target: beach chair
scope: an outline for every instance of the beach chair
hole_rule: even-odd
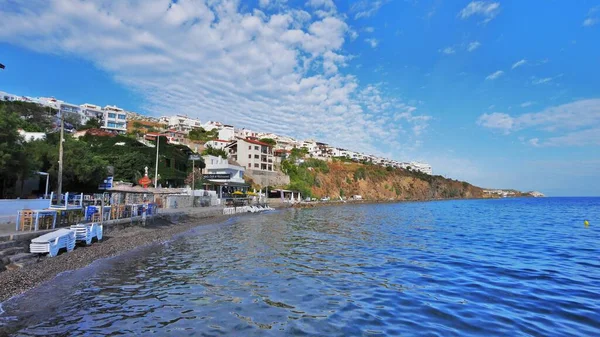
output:
[[[102,240],[103,234],[103,226],[97,223],[93,223],[89,224],[81,224],[73,225],[69,228],[75,232],[75,240],[85,242],[86,245],[90,245],[94,237],[99,241]]]
[[[99,222],[100,220],[101,215],[99,211],[98,207],[94,206],[88,206],[86,209],[85,219],[86,221],[95,222]]]
[[[49,233],[43,235],[39,237],[32,240],[30,246],[30,253],[39,253],[41,254],[46,253],[51,257],[57,256],[60,249],[65,248],[69,252],[73,250],[75,246],[75,231],[68,229],[59,229],[59,230]]]
[[[29,227],[28,231],[29,229],[31,232],[34,228],[34,215],[32,210],[28,209],[25,209],[20,211],[20,228],[21,232],[27,230],[24,228]]]
[[[51,229],[54,221],[53,217],[49,216],[41,216],[40,219],[39,226],[38,224],[38,229],[43,229],[41,228],[47,229]]]

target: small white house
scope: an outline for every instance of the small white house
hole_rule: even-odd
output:
[[[229,125],[223,125],[223,126],[219,131],[219,139],[227,141],[232,141],[236,138],[235,135],[235,131],[233,126]]]
[[[205,143],[205,147],[211,147],[215,149],[224,149],[230,142],[230,141],[219,139],[215,139],[217,140],[212,140]]]
[[[21,137],[23,137],[24,141],[27,142],[38,140],[43,140],[46,138],[46,134],[43,132],[27,132],[21,129],[18,129],[18,132]]]

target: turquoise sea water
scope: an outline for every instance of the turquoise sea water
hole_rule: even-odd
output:
[[[81,270],[63,274],[41,287],[3,304],[5,313],[0,316],[0,332],[18,335],[125,336],[378,336],[382,335],[479,336],[595,336],[600,335],[600,198],[544,198],[429,202],[348,206],[285,210],[270,214],[239,217],[222,224],[198,228],[167,243],[138,250],[121,257],[98,262]],[[583,219],[590,219],[590,227],[584,227]]]

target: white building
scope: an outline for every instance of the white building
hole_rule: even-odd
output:
[[[80,105],[81,112],[85,121],[82,121],[84,125],[88,120],[93,118],[101,120],[104,118],[104,112],[103,112],[101,107],[93,104],[85,103],[86,104]]]
[[[426,163],[416,162],[411,162],[409,163],[402,163],[402,167],[405,168],[409,168],[412,170],[420,171],[420,172],[432,175],[432,166]]]
[[[115,106],[108,106],[108,105],[103,108],[104,115],[103,120],[104,124],[101,128],[108,131],[120,133],[127,133],[127,127],[126,112],[122,109]]]
[[[205,174],[214,175],[229,175],[229,179],[208,179],[209,181],[227,183],[227,182],[243,184],[244,182],[243,175],[244,177],[245,168],[237,165],[230,164],[227,159],[210,155],[202,156],[206,165],[205,170]]]
[[[223,149],[231,142],[226,140],[216,139],[218,140],[212,140],[205,143],[205,147],[211,147],[217,149]]]
[[[273,149],[272,145],[249,139],[238,139],[229,144],[225,148],[229,153],[230,158],[237,162],[241,165],[248,169],[264,171],[275,171],[275,158],[273,154]]]
[[[219,131],[219,134],[218,138],[222,140],[231,141],[236,140],[234,127],[230,125],[223,125]]]
[[[183,132],[187,134],[192,130],[198,128],[202,127],[201,121],[198,119],[190,118],[185,115],[177,115],[173,116],[164,116],[159,119],[161,123],[167,124],[169,129],[172,129]]]
[[[24,141],[27,142],[38,140],[43,140],[46,138],[46,134],[43,132],[27,132],[22,129],[18,129],[18,132],[21,137],[23,137]]]
[[[202,125],[202,128],[207,131],[211,131],[215,129],[219,129],[220,130],[223,126],[223,124],[219,122],[215,121],[209,121]]]
[[[235,132],[235,137],[240,138],[244,138],[244,139],[249,137],[253,138],[257,138],[259,137],[259,133],[243,128],[241,129],[236,129]]]
[[[64,114],[65,118],[69,117],[69,116],[77,118],[81,124],[86,124],[84,123],[88,120],[87,119],[82,113],[80,106],[73,104],[62,102],[60,105],[58,116],[62,116]]]

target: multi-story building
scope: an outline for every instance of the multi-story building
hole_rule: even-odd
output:
[[[275,159],[273,153],[273,146],[269,144],[254,140],[248,139],[236,139],[224,149],[229,152],[229,157],[247,169],[266,171],[275,171]]]
[[[240,138],[257,138],[259,137],[259,133],[243,128],[241,129],[236,129],[235,132],[235,137]]]
[[[174,115],[176,116],[160,117],[160,122],[167,124],[169,129],[173,129],[188,134],[191,130],[202,127],[201,121],[198,119],[189,118],[188,116],[184,115]]]
[[[215,129],[219,129],[220,130],[223,126],[223,124],[219,122],[215,121],[209,121],[202,125],[202,127],[207,131],[211,131]]]
[[[103,112],[101,107],[93,104],[86,103],[82,105],[80,105],[80,110],[82,114],[84,121],[82,119],[82,123],[84,123],[91,119],[97,119],[102,120],[104,116],[104,112]]]
[[[104,117],[103,115],[103,124],[102,129],[112,132],[117,133],[126,133],[127,127],[126,112],[122,109],[115,106],[108,106],[108,105],[103,108]]]
[[[410,162],[410,165],[411,169],[419,171],[427,174],[432,175],[432,166],[426,163],[416,162]]]

